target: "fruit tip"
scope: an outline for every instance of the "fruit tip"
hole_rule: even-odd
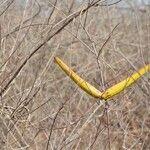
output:
[[[57,57],[54,57],[54,63],[57,63]]]

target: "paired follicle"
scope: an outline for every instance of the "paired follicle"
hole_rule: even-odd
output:
[[[106,100],[109,99],[118,94],[125,89],[134,83],[142,76],[149,71],[150,71],[150,64],[147,65],[142,68],[130,76],[126,79],[107,89],[103,92],[100,91],[93,86],[89,83],[83,79],[68,66],[59,58],[57,57],[55,57],[55,61],[68,76],[83,90],[87,93],[96,98],[102,99]]]

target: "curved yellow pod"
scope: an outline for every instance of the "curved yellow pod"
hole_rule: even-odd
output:
[[[147,65],[139,70],[139,71],[131,75],[131,76],[117,84],[109,88],[104,92],[103,92],[102,96],[103,100],[104,98],[105,100],[110,98],[119,93],[131,85],[136,81],[143,75],[147,72],[150,71],[150,64]]]
[[[143,75],[147,72],[150,71],[150,64],[147,65],[139,70],[135,73],[131,75],[131,76],[117,84],[109,88],[105,91],[103,93],[101,92],[90,84],[84,80],[78,75],[70,68],[60,59],[57,57],[55,57],[55,60],[56,62],[69,77],[80,87],[86,92],[96,98],[107,100],[107,99],[111,98],[125,89],[131,85],[135,82]]]
[[[57,57],[55,57],[55,61],[62,69],[76,84],[86,92],[92,96],[96,98],[101,98],[102,94],[102,93],[90,84],[84,80],[78,75],[70,68],[60,59]]]

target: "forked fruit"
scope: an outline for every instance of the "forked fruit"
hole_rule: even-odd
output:
[[[149,71],[150,71],[150,64],[149,64],[145,66],[135,73],[131,75],[131,76],[124,80],[109,88],[103,92],[101,92],[93,86],[86,81],[84,80],[76,73],[61,60],[60,58],[56,57],[55,56],[55,61],[69,77],[81,88],[86,92],[92,96],[96,98],[102,99],[106,100],[113,97],[115,95],[119,93],[134,83],[143,75]]]

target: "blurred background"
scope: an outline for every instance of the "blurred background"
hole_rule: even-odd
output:
[[[24,149],[31,150],[125,150],[150,150],[150,119],[149,115],[150,85],[150,74],[148,73],[132,86],[108,101],[108,105],[103,101],[94,98],[87,94],[75,85],[54,62],[54,57],[58,56],[83,78],[100,90],[103,91],[115,84],[131,75],[131,74],[150,62],[150,0],[89,0],[0,0],[0,102],[0,150]]]

